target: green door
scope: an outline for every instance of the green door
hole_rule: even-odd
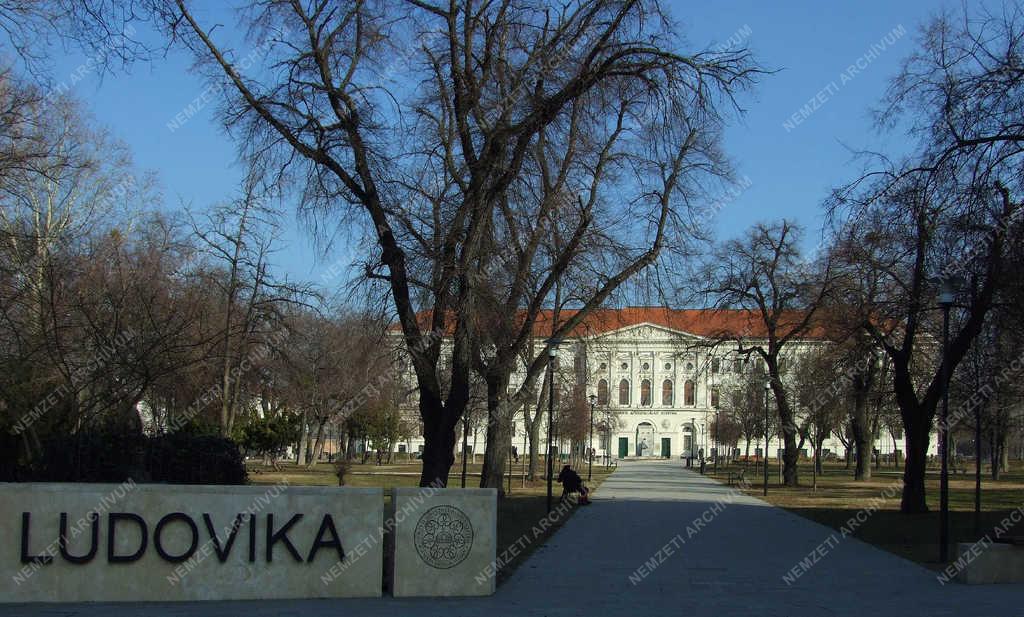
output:
[[[621,459],[625,459],[628,455],[628,437],[619,437],[618,457]]]
[[[671,438],[662,438],[661,443],[661,453],[664,458],[671,458]]]

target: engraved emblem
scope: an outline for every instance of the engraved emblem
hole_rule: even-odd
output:
[[[470,520],[461,510],[453,506],[441,505],[429,509],[420,517],[414,532],[414,543],[418,554],[427,565],[439,569],[449,569],[462,562],[468,555],[472,547],[474,534]]]

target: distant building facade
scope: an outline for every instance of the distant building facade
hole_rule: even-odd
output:
[[[717,415],[728,413],[725,398],[745,381],[765,382],[763,360],[756,354],[737,353],[739,341],[744,349],[763,343],[763,328],[749,311],[675,310],[651,307],[598,310],[558,346],[556,385],[563,397],[575,387],[588,399],[593,395],[595,424],[593,446],[596,456],[620,459],[656,457],[688,458],[710,457],[717,452],[734,456],[763,457],[766,450],[763,438],[743,440],[727,445],[716,443],[712,428]],[[828,343],[820,329],[811,329],[805,337],[787,344],[780,362],[785,380],[802,355]],[[903,434],[882,429],[874,447],[883,458],[902,457]],[[484,449],[485,413],[476,414],[482,420],[470,428],[466,445],[468,452],[480,454]],[[529,447],[521,411],[514,422],[513,446],[521,457],[526,455]],[[843,441],[833,436],[823,440],[823,454],[844,458],[847,452]],[[414,453],[423,450],[422,436],[415,436],[396,448]],[[767,447],[767,456],[777,458],[782,446],[774,433]],[[405,402],[404,412],[413,419],[418,413],[415,397]],[[525,369],[514,374],[511,387],[516,389],[525,377]],[[546,399],[540,433],[542,443],[546,444]],[[463,451],[463,433],[458,432],[456,452]],[[557,451],[566,453],[570,445],[562,439]],[[808,441],[800,453],[807,457],[813,450]],[[534,340],[538,354],[543,348],[543,336]],[[777,414],[773,398],[769,401],[770,414]],[[412,385],[416,382],[410,371],[406,376]],[[551,329],[543,324],[536,329],[541,332]]]

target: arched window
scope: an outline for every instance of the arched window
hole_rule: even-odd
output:
[[[780,357],[778,360],[778,371],[781,373],[786,372],[788,365],[788,359],[785,357]]]
[[[691,380],[687,380],[684,384],[684,404],[687,406],[695,406],[695,383]]]
[[[624,379],[620,381],[619,388],[619,405],[628,406],[630,403],[630,385],[628,380]]]
[[[711,407],[718,409],[720,402],[720,392],[718,386],[711,388],[710,397]]]
[[[662,388],[662,404],[670,407],[673,403],[673,384],[671,380],[664,380]]]
[[[711,372],[716,374],[720,372],[720,358],[713,358],[711,364]]]
[[[640,391],[641,397],[641,406],[651,406],[652,402],[651,381],[647,379],[643,379],[641,383],[641,387]]]
[[[608,381],[606,379],[602,379],[598,381],[597,394],[597,405],[608,405],[609,399]]]

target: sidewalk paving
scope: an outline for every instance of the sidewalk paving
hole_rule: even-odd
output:
[[[164,617],[313,617],[357,614],[362,617],[406,615],[433,616],[499,617],[506,615],[730,615],[772,616],[959,615],[1002,617],[1024,615],[1024,585],[966,586],[954,583],[941,585],[932,571],[851,538],[828,542],[823,556],[790,585],[782,578],[836,531],[732,490],[689,470],[676,460],[623,463],[603,484],[590,507],[579,510],[568,523],[531,556],[492,597],[479,599],[423,600],[378,599],[156,604],[117,604],[0,606],[0,616],[125,617],[155,616]]]

